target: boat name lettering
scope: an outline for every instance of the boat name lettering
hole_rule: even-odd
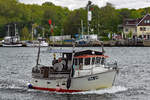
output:
[[[98,76],[91,76],[93,77],[89,77],[88,80],[89,81],[95,80],[98,79]]]

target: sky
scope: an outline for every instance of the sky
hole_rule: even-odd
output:
[[[112,3],[113,4],[115,8],[119,9],[120,8],[126,8],[133,9],[131,8],[137,9],[139,8],[150,7],[150,0],[90,0],[91,1],[93,2],[91,3],[98,5],[100,7],[105,6],[106,4],[106,2]],[[85,7],[89,0],[22,0],[18,0],[21,2],[27,4],[37,4],[41,5],[43,3],[47,1],[54,3],[56,5],[62,6],[63,7],[67,7],[71,10],[78,9],[78,8]]]

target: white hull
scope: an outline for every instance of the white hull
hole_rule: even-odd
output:
[[[22,47],[22,44],[2,44],[3,47]]]
[[[39,44],[37,44],[27,43],[26,46],[29,47],[39,47]],[[40,44],[41,47],[48,47],[49,46],[48,43],[43,43],[45,44]]]
[[[115,70],[112,70],[104,72],[91,75],[81,76],[82,77],[71,78],[70,87],[71,88],[67,89],[67,78],[51,80],[49,79],[40,79],[32,78],[31,84],[34,89],[47,90],[51,91],[64,92],[77,92],[90,90],[94,90],[104,88],[108,88],[112,86],[115,79],[115,78],[117,71]]]

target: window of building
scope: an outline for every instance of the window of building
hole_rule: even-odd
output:
[[[143,29],[144,28],[140,27],[140,31],[143,31]]]
[[[146,27],[140,27],[140,31],[146,31]]]
[[[146,31],[146,27],[143,27],[143,31]]]
[[[144,20],[145,25],[147,22],[147,20]]]

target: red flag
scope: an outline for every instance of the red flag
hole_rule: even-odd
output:
[[[53,33],[53,29],[51,29],[51,33]]]
[[[90,7],[90,11],[93,11],[94,10],[93,6],[91,9]]]
[[[48,21],[51,26],[52,23],[51,18],[49,21]]]

